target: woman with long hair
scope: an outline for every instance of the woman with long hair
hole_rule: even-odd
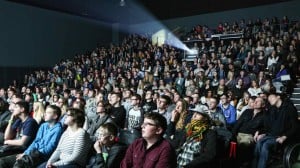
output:
[[[36,121],[39,125],[43,122],[44,118],[43,120],[45,112],[45,108],[42,102],[39,102],[37,101],[33,103],[33,114],[32,116]]]
[[[167,133],[170,139],[172,144],[175,146],[179,145],[180,142],[179,141],[184,134],[182,133],[185,131],[183,131],[186,125],[187,121],[188,111],[187,112],[188,105],[186,101],[182,99],[178,100],[180,101],[177,101],[175,108],[172,112],[171,121],[168,127]]]

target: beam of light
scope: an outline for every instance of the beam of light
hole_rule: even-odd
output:
[[[127,16],[122,16],[123,19],[127,19],[127,23],[134,22],[135,22],[135,19],[140,19],[142,18],[148,21],[143,23],[126,26],[119,26],[119,29],[124,32],[136,34],[143,36],[151,34],[154,35],[157,33],[159,34],[156,38],[156,39],[163,43],[186,51],[191,52],[191,49],[190,49],[177,37],[164,25],[159,21],[151,14],[144,8],[140,5],[131,1],[131,3],[126,5],[127,11],[124,13],[118,13],[124,15],[124,14]],[[152,37],[152,40],[155,40],[155,38]],[[121,20],[124,21],[126,20]]]

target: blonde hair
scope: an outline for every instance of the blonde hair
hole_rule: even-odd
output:
[[[44,117],[45,112],[45,108],[42,102],[34,102],[33,107],[33,118],[38,122],[36,123],[41,124],[42,121]]]

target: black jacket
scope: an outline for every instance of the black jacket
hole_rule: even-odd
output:
[[[115,168],[120,167],[120,164],[125,155],[127,147],[124,145],[119,143],[115,143],[108,152],[108,156],[106,162],[105,161],[101,152],[101,154],[97,154],[93,156],[92,157],[89,163],[89,164],[91,164],[86,167],[93,168]],[[103,146],[102,151],[104,151],[104,147]]]
[[[254,135],[256,131],[262,129],[264,125],[264,112],[262,111],[256,114],[254,118],[253,116],[254,114],[254,110],[252,109],[246,109],[242,114],[235,125],[232,131],[233,135],[234,136],[235,136],[239,133],[243,133],[250,134]]]
[[[262,131],[259,133],[265,133],[268,135],[277,137],[280,136],[287,136],[287,140],[291,140],[295,138],[297,134],[298,127],[298,116],[297,111],[294,105],[289,100],[285,100],[279,108],[273,106],[265,113],[264,120],[264,127]]]

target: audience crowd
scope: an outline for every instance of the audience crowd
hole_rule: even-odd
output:
[[[23,81],[14,83],[7,88],[0,88],[0,167],[148,167],[218,167],[218,163],[232,145],[236,143],[237,157],[234,161],[236,167],[268,167],[271,153],[283,146],[297,141],[298,117],[296,108],[287,96],[300,74],[300,21],[290,21],[285,15],[282,19],[269,18],[229,23],[220,23],[215,29],[199,25],[195,26],[182,40],[187,40],[188,45],[199,53],[190,63],[184,59],[182,50],[169,45],[159,46],[152,44],[148,35],[130,35],[123,40],[121,44],[107,47],[99,47],[89,53],[76,55],[73,60],[62,60],[47,71],[41,70],[25,76]],[[216,39],[211,37],[216,34],[231,35],[241,33],[241,37]],[[290,80],[287,82],[281,79],[290,75]]]

